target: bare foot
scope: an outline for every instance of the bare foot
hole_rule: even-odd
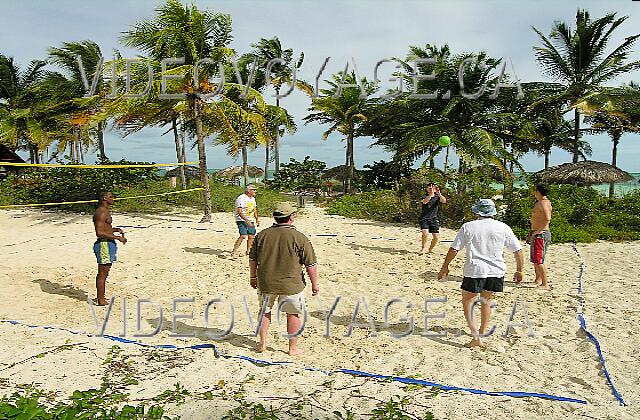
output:
[[[257,343],[255,349],[258,353],[261,353],[265,351],[266,349],[266,343]]]
[[[470,343],[465,344],[465,347],[469,348],[478,347],[482,348],[486,348],[486,344],[482,342],[478,339],[474,339],[469,342]]]
[[[96,306],[106,306],[108,305],[108,301],[107,299],[101,300],[100,301],[96,298],[94,298],[93,301]]]
[[[536,286],[544,290],[549,291],[553,289],[550,285],[546,284],[536,284]]]
[[[540,286],[542,285],[542,281],[537,279],[533,281],[534,286]]]
[[[425,252],[424,248],[423,250],[422,248],[418,253],[418,255],[423,255]]]
[[[303,350],[298,347],[293,347],[295,348],[290,348],[288,354],[291,356],[297,356],[303,353]]]

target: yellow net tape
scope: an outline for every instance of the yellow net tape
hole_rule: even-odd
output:
[[[75,204],[92,203],[96,203],[99,201],[94,199],[95,200],[88,200],[67,202],[47,203],[28,204],[6,205],[0,206],[0,209],[10,208],[25,207],[48,206]],[[116,200],[124,200],[142,198],[157,196],[162,196],[166,195],[177,194],[195,191],[203,190],[203,188],[194,188],[192,189],[182,190],[170,192],[136,196],[116,198]]]
[[[128,165],[124,164],[104,165],[94,165],[76,164],[78,165],[70,164],[42,164],[18,163],[4,162],[0,161],[0,166],[32,167],[55,168],[59,167],[64,168],[92,168],[96,169],[129,168],[136,168],[161,167],[180,166],[192,164],[198,164],[198,162],[170,163],[152,164],[138,164]]]

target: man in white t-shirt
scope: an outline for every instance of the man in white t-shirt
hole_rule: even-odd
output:
[[[246,253],[241,255],[248,255],[252,245],[256,232],[256,226],[259,226],[259,220],[255,196],[256,194],[256,187],[250,184],[245,187],[245,192],[236,198],[234,216],[239,233],[239,237],[236,241],[232,252],[232,256],[236,256],[239,248],[244,240],[247,239],[247,249]]]
[[[459,231],[448,252],[438,276],[439,280],[448,275],[450,263],[462,248],[466,247],[466,260],[463,271],[462,294],[462,299],[464,314],[473,337],[472,341],[468,343],[467,347],[484,346],[480,338],[486,334],[491,314],[490,301],[494,292],[502,292],[506,267],[503,251],[505,247],[514,254],[516,265],[514,280],[517,284],[521,282],[524,259],[521,244],[509,226],[492,218],[497,213],[495,203],[489,199],[482,199],[472,206],[472,212],[479,216],[477,220],[465,223]],[[478,293],[481,297],[481,321],[479,329],[473,319],[473,309]]]

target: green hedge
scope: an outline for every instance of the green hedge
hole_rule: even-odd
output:
[[[640,192],[635,192],[621,198],[609,199],[591,188],[571,186],[552,186],[549,196],[553,204],[553,216],[551,226],[553,242],[592,242],[599,239],[613,241],[640,240]],[[345,195],[327,203],[327,213],[355,218],[364,218],[388,222],[403,222],[416,225],[420,207],[414,203],[417,197],[386,190],[378,190],[355,195]],[[535,202],[532,189],[516,189],[496,202],[502,213],[497,217],[511,226],[518,237],[525,239],[529,229],[531,209]],[[440,217],[442,226],[456,230],[465,222],[475,218],[470,209],[472,204],[479,198],[486,198],[502,193],[502,191],[477,188],[468,190],[461,194],[456,194],[451,191],[443,191],[448,200],[447,204],[440,207]]]
[[[180,190],[170,187],[168,180],[157,176],[155,168],[104,169],[52,168],[43,170],[34,170],[28,171],[19,176],[12,176],[0,182],[0,205],[41,203],[94,200],[98,191],[112,191],[118,198],[156,194]],[[124,213],[129,212],[147,213],[152,212],[189,211],[198,212],[202,211],[201,190],[183,193],[126,200],[117,200],[113,207],[115,211]],[[236,197],[244,191],[242,187],[226,185],[213,180],[210,183],[213,212],[234,211]],[[260,215],[270,215],[277,201],[287,201],[287,197],[276,191],[259,187],[257,198]],[[52,206],[57,209],[75,212],[93,212],[96,206],[94,203],[84,204]],[[196,188],[202,185],[195,180],[188,188]],[[107,163],[135,164],[135,162],[120,161]]]

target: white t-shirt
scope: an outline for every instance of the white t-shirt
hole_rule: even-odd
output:
[[[505,246],[511,253],[521,250],[522,246],[510,227],[504,223],[490,218],[484,218],[465,223],[461,228],[451,246],[458,251],[466,247],[466,260],[463,273],[465,277],[477,278],[496,277],[501,277],[505,275],[506,267],[503,250]]]
[[[244,221],[244,219],[238,215],[237,210],[238,207],[242,208],[244,214],[247,218],[255,223],[256,200],[255,197],[250,197],[245,194],[242,194],[236,198],[235,209],[234,215],[236,221]]]

